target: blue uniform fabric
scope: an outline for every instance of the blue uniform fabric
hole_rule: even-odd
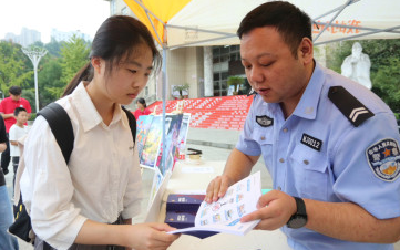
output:
[[[285,120],[279,104],[271,104],[265,103],[261,96],[256,95],[247,117],[244,129],[235,148],[245,154],[253,156],[263,155],[267,167],[274,183],[274,189],[281,190],[292,196],[331,202],[353,202],[364,208],[374,216],[380,219],[400,217],[400,184],[398,158],[399,158],[398,145],[400,141],[396,119],[388,106],[381,101],[379,97],[372,93],[365,87],[346,78],[317,64],[309,83],[293,114]],[[343,241],[324,236],[319,233],[305,228],[297,229],[289,229],[285,225],[282,229],[288,237],[288,243],[292,248],[301,250],[306,249],[376,250],[393,249],[393,244],[382,244],[362,243]],[[342,86],[370,110],[374,115],[357,127],[353,126],[349,121],[328,98],[328,91],[331,86]],[[386,172],[390,178],[386,180],[374,172],[375,165],[385,161],[374,161],[384,157],[385,152],[393,168],[390,172]],[[315,139],[308,143],[300,143],[304,136]],[[389,142],[393,145],[387,154],[388,146],[383,142]],[[377,172],[382,172],[378,165]]]

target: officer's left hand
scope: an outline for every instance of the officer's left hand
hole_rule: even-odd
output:
[[[244,222],[261,219],[255,229],[270,230],[274,230],[279,228],[285,226],[290,217],[297,211],[296,202],[294,198],[282,191],[272,190],[259,198],[257,206],[258,210],[255,211],[242,218],[240,222]]]

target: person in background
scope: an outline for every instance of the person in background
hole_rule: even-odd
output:
[[[9,133],[10,155],[12,159],[13,173],[14,173],[13,180],[13,190],[14,190],[17,171],[19,163],[20,156],[20,152],[18,144],[18,140],[28,133],[28,129],[26,125],[23,125],[27,123],[28,119],[28,114],[25,108],[21,107],[17,107],[14,112],[14,116],[16,117],[16,124],[13,124],[10,129]]]
[[[261,155],[273,180],[273,189],[259,198],[256,211],[241,218],[242,222],[260,220],[256,229],[273,230],[281,228],[286,235],[289,247],[300,250],[340,249],[345,250],[393,250],[393,242],[400,240],[400,165],[399,136],[396,120],[389,107],[376,95],[363,86],[318,64],[313,58],[313,46],[311,35],[311,21],[308,15],[289,2],[281,1],[271,1],[263,4],[248,13],[240,24],[237,33],[240,40],[240,53],[248,81],[256,93],[237,145],[228,158],[223,174],[212,180],[207,188],[206,201],[210,203],[225,195],[227,188],[248,175]]]
[[[86,64],[65,89],[64,96],[57,103],[61,105],[70,117],[74,135],[74,144],[68,167],[46,120],[41,115],[36,119],[24,143],[24,154],[25,168],[21,177],[21,191],[24,204],[30,213],[32,228],[36,235],[34,242],[35,249],[83,250],[90,249],[102,250],[115,249],[167,249],[179,236],[165,233],[174,229],[163,223],[138,223],[132,226],[132,218],[141,212],[142,188],[139,158],[136,145],[133,144],[133,138],[128,119],[121,107],[133,102],[145,86],[149,77],[160,62],[160,56],[155,46],[152,36],[143,23],[129,16],[115,15],[105,20],[97,31],[93,40],[90,56],[90,63]]]
[[[9,97],[4,98],[0,103],[0,113],[4,120],[6,126],[7,136],[12,125],[16,123],[16,117],[14,116],[14,112],[17,107],[24,107],[30,116],[31,112],[31,107],[29,101],[21,97],[22,90],[20,86],[11,86],[9,89]],[[1,165],[3,170],[7,169],[7,173],[10,162],[10,146],[7,140],[7,149],[2,153],[1,158]]]
[[[136,103],[137,109],[134,113],[134,117],[135,115],[136,120],[138,120],[139,116],[144,115],[149,115],[151,113],[146,107],[146,103],[144,98],[142,97],[141,97],[136,100]]]
[[[10,198],[8,194],[8,191],[5,178],[3,174],[4,170],[0,170],[0,250],[19,250],[18,242],[17,238],[13,237],[12,235],[8,233],[8,229],[11,225],[13,223],[13,219],[11,203]],[[0,117],[0,152],[2,152],[6,149],[7,145],[8,139],[4,122],[2,117]]]

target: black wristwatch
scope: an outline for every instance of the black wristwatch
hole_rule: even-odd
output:
[[[288,228],[297,229],[305,226],[307,222],[307,215],[305,203],[303,199],[297,197],[293,197],[296,201],[297,210],[295,214],[291,216],[287,223],[287,226]]]

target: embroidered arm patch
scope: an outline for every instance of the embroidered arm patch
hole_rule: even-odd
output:
[[[353,126],[357,127],[366,121],[366,120],[371,117],[375,115],[354,96],[349,93],[344,87],[340,86],[332,86],[329,90],[328,97],[331,101],[331,102],[335,104],[341,113],[346,116],[349,121]]]
[[[376,176],[381,179],[385,181],[393,181],[399,177],[400,171],[400,161],[399,148],[397,140],[391,138],[383,139],[367,148],[366,153],[368,162],[371,169]]]

